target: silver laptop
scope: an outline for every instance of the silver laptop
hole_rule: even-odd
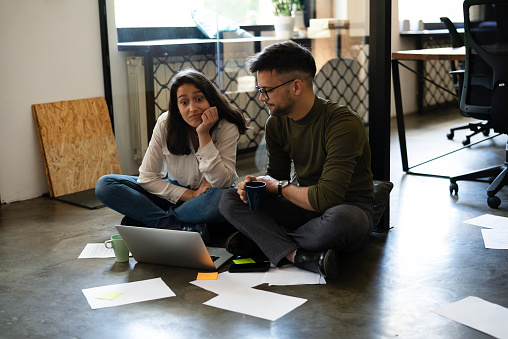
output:
[[[206,247],[200,235],[195,232],[150,228],[134,226],[116,225],[116,228],[132,254],[136,261],[143,263],[158,264],[209,270],[216,270],[233,256],[223,248],[211,247]]]

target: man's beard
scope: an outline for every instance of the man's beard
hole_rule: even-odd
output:
[[[293,110],[295,103],[289,96],[288,98],[283,104],[283,106],[277,106],[272,109],[269,108],[269,112],[271,116],[286,116],[290,114]]]

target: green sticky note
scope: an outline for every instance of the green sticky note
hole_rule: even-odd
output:
[[[96,296],[97,299],[112,300],[116,299],[118,297],[124,293],[117,292],[113,292],[107,291],[100,294],[101,295]]]
[[[251,258],[245,258],[241,259],[237,259],[232,261],[236,264],[240,264],[255,263],[255,261]]]

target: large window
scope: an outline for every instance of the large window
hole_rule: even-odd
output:
[[[191,27],[196,26],[191,14],[192,10],[207,10],[220,13],[220,15],[229,19],[240,25],[261,25],[273,23],[273,17],[271,0],[222,0],[219,2],[215,0],[190,0],[186,1],[176,0],[115,0],[115,14],[116,26],[120,28],[135,27]]]
[[[440,17],[448,17],[453,22],[463,22],[463,0],[428,0],[424,1],[418,0],[399,0],[399,20],[405,20],[416,21],[421,20],[426,23],[436,23],[440,22]]]
[[[195,26],[190,13],[191,1],[161,0],[115,0],[115,18],[116,26],[120,28],[145,27],[182,27]]]

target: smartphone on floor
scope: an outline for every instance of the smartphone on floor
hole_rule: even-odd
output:
[[[236,264],[234,263],[230,266],[229,271],[231,273],[254,272],[264,272],[268,270],[270,266],[270,261],[264,262],[249,263],[243,264]]]

